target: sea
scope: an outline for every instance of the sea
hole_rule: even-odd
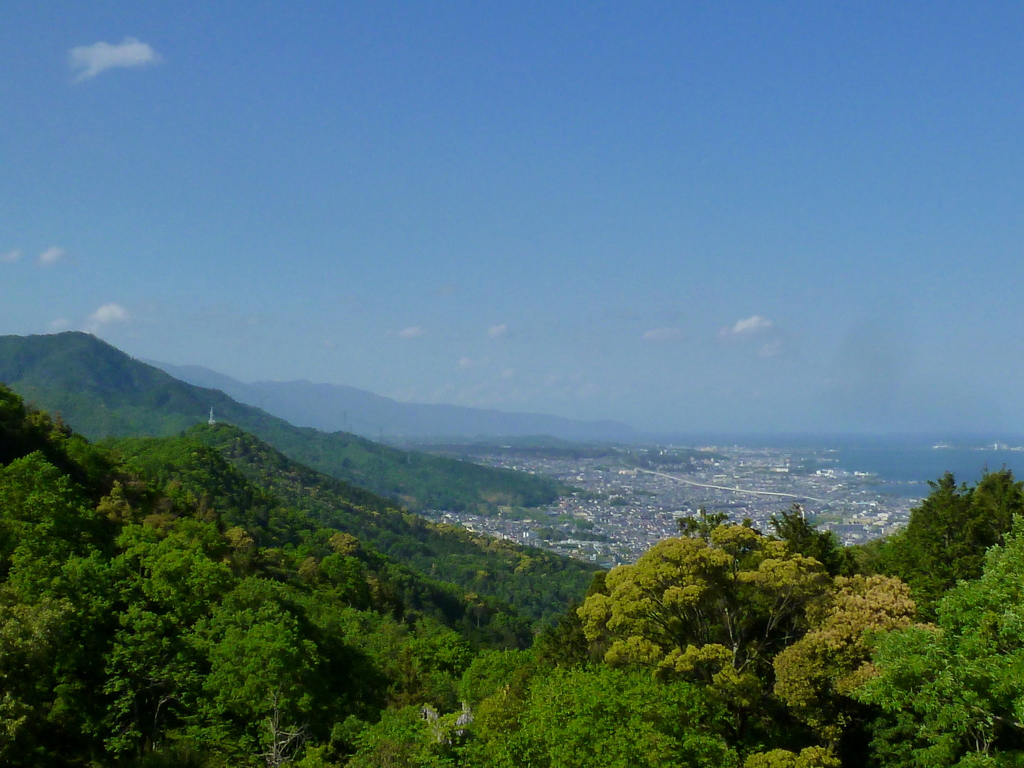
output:
[[[925,498],[930,492],[929,481],[938,481],[947,471],[952,473],[958,483],[974,484],[988,471],[1011,470],[1017,479],[1024,480],[1024,435],[1015,434],[993,435],[971,434],[950,435],[932,434],[898,435],[800,434],[714,434],[688,435],[688,441],[676,438],[676,445],[736,446],[759,447],[792,452],[806,458],[809,454],[822,460],[820,464],[812,459],[809,463],[810,468],[833,468],[851,473],[866,473],[865,484],[881,495],[893,495],[914,499]]]
[[[1015,450],[1003,445],[998,446],[956,447],[940,443],[933,446],[896,445],[882,446],[849,446],[839,447],[830,452],[835,461],[834,467],[851,473],[864,472],[879,480],[877,492],[895,494],[912,498],[922,498],[930,492],[928,481],[939,480],[947,471],[953,473],[957,482],[976,483],[986,471],[1011,470],[1017,478],[1024,479],[1024,450]]]

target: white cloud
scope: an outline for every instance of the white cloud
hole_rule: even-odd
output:
[[[98,42],[91,45],[72,48],[69,52],[69,64],[77,73],[74,82],[90,79],[108,69],[115,68],[129,68],[160,62],[160,57],[150,46],[131,37],[126,37],[122,43],[114,45],[104,42]]]
[[[88,328],[94,330],[100,327],[111,323],[127,321],[130,317],[126,309],[121,305],[114,303],[109,303],[100,307],[88,317]]]
[[[426,330],[420,326],[412,326],[400,330],[397,334],[399,338],[408,339],[419,338],[426,335]]]
[[[58,331],[67,330],[70,326],[69,322],[66,318],[60,317],[49,323],[49,329],[53,331]]]
[[[764,358],[777,356],[783,352],[783,344],[781,339],[776,338],[762,345],[758,351],[758,355]]]
[[[44,265],[51,265],[56,263],[64,258],[66,252],[61,248],[54,246],[42,252],[38,257],[39,264]]]
[[[750,337],[771,329],[774,325],[772,321],[759,315],[755,315],[748,318],[737,320],[733,326],[723,328],[719,334],[721,338]]]
[[[459,361],[459,367],[463,369],[480,368],[487,368],[490,364],[490,358],[482,358],[476,359],[468,357],[462,357]]]
[[[506,336],[509,330],[507,324],[499,324],[497,325],[493,325],[488,328],[488,336],[493,339],[500,338]]]
[[[13,263],[19,260],[22,255],[22,251],[19,249],[15,249],[6,253],[0,254],[0,262],[9,263]]]
[[[654,342],[667,342],[679,339],[683,335],[681,329],[673,327],[661,327],[659,328],[651,329],[644,332],[643,337],[643,341]]]

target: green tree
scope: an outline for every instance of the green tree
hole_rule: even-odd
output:
[[[922,616],[933,620],[935,603],[960,580],[977,578],[981,575],[985,552],[989,547],[1002,542],[1004,536],[1011,528],[1014,515],[1024,514],[1024,483],[1016,481],[1011,470],[985,473],[976,486],[957,485],[953,474],[947,472],[939,481],[930,483],[932,490],[921,506],[913,510],[906,530],[883,549],[879,556],[879,566],[884,572],[898,576],[909,584]]]
[[[108,546],[106,529],[73,481],[37,451],[0,468],[0,761],[5,765],[45,766],[65,764],[99,747],[92,735],[98,730],[102,713],[91,703],[92,693],[102,682],[96,672],[96,661],[106,651],[105,636],[110,626],[109,575],[99,548]]]
[[[165,533],[146,525],[126,525],[116,543],[123,549],[111,566],[118,576],[119,595],[124,604],[108,658],[104,691],[110,698],[107,716],[111,733],[106,744],[114,754],[131,753],[139,755],[154,749],[166,727],[176,725],[189,706],[189,697],[199,685],[203,662],[189,641],[199,619],[206,617],[235,580],[222,558],[228,548],[212,524],[183,519]]]
[[[587,638],[605,647],[604,662],[613,667],[646,667],[662,678],[692,681],[705,685],[719,700],[727,702],[733,718],[730,727],[734,745],[753,743],[776,732],[770,698],[773,656],[803,634],[805,607],[822,595],[831,580],[818,561],[789,551],[784,542],[771,539],[746,526],[719,526],[712,531],[707,542],[702,537],[668,539],[658,543],[634,564],[613,569],[606,578],[606,592],[590,595],[579,610]]]
[[[872,576],[838,577],[826,599],[810,607],[808,611],[809,630],[802,638],[779,653],[774,660],[775,677],[774,694],[787,705],[796,717],[810,726],[832,751],[856,751],[863,741],[855,734],[852,744],[839,744],[850,725],[857,726],[862,715],[861,707],[848,696],[870,673],[870,658],[874,638],[880,633],[908,627],[916,611],[907,586],[897,579],[876,575]]]
[[[698,509],[698,514],[677,518],[677,524],[680,534],[685,537],[699,538],[709,542],[712,533],[717,527],[728,524],[729,515],[723,512],[709,513],[703,506]]]
[[[818,561],[790,552],[782,541],[774,541],[745,526],[722,526],[715,528],[706,542],[703,538],[672,538],[658,543],[634,564],[615,568],[606,576],[606,593],[591,594],[579,609],[588,640],[610,642],[604,660],[611,665],[638,663],[707,680],[725,668],[738,672],[766,663],[800,632],[806,603],[822,594],[830,580]]]
[[[597,667],[589,670],[558,669],[533,679],[523,710],[514,718],[491,717],[498,727],[492,727],[485,742],[476,746],[474,765],[488,765],[504,768],[531,766],[535,768],[637,768],[676,765],[728,767],[738,765],[736,754],[717,733],[725,714],[721,706],[706,696],[699,687],[686,683],[660,683],[646,673]]]
[[[831,531],[820,531],[807,521],[805,511],[801,505],[794,503],[789,510],[772,516],[769,523],[775,536],[784,541],[792,552],[816,559],[823,565],[830,575],[852,575],[854,566],[852,560]]]
[[[453,732],[449,727],[451,717],[443,721],[435,710],[424,706],[408,706],[400,709],[384,711],[379,722],[364,729],[356,738],[358,749],[348,764],[349,768],[454,768],[455,764],[449,739]]]
[[[207,658],[208,670],[202,680],[203,695],[195,702],[189,732],[196,741],[207,744],[223,742],[226,737],[242,734],[237,743],[243,754],[280,757],[282,747],[301,747],[301,739],[293,734],[304,734],[308,727],[314,702],[310,692],[316,689],[313,679],[319,662],[318,648],[304,630],[300,609],[280,586],[266,580],[250,577],[243,580],[197,626],[194,645]]]
[[[880,707],[885,714],[876,725],[874,745],[885,766],[1004,766],[1024,764],[1024,525],[1019,518],[1005,544],[989,550],[980,579],[960,583],[937,606],[937,625],[915,625],[883,636],[874,657],[875,675],[852,694],[861,701]]]
[[[778,749],[750,755],[743,764],[743,768],[840,768],[841,762],[829,750],[819,747],[808,747],[797,753],[788,750]]]

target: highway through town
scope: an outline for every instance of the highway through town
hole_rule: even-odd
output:
[[[827,500],[812,497],[805,495],[800,495],[788,493],[742,489],[737,487],[732,487],[701,483],[665,473],[646,469],[637,468],[637,472],[642,472],[670,479],[685,484],[697,487],[728,491],[736,493],[745,494],[789,498],[797,500],[806,500],[829,504]]]

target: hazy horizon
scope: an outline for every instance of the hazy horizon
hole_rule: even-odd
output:
[[[138,358],[204,366],[242,381],[302,379],[351,386],[400,400],[624,422],[650,434],[1024,435],[1024,336],[1018,302],[1024,278],[1024,146],[1024,12],[1018,4],[906,3],[888,6],[728,3],[710,5],[394,3],[254,7],[234,1],[193,8],[13,1],[0,6],[4,88],[0,88],[0,335],[86,329]]]
[[[950,447],[967,448],[985,447],[994,441],[1011,444],[1015,447],[1024,444],[1024,432],[1017,432],[985,430],[975,431],[938,430],[913,432],[909,431],[852,430],[846,431],[724,431],[646,430],[637,429],[636,442],[650,441],[665,445],[675,444],[684,445],[710,444],[801,448],[829,446],[928,447],[949,441]],[[270,381],[277,383],[307,383],[316,386],[351,386],[344,384],[284,378],[275,380],[238,381],[243,384],[254,384]],[[178,366],[151,359],[141,359],[146,363],[168,371],[173,375],[177,367],[195,367],[217,375],[227,376],[222,372],[202,366]],[[429,442],[430,437],[416,438],[400,435],[400,440],[411,443]],[[398,403],[436,405],[445,403],[424,403],[420,401],[395,399]],[[500,435],[478,435],[464,434],[458,436],[469,440],[479,437],[500,437]],[[495,408],[503,413],[537,413]],[[631,423],[609,420],[634,428]],[[559,414],[538,414],[555,417]],[[376,395],[368,390],[358,390]]]

